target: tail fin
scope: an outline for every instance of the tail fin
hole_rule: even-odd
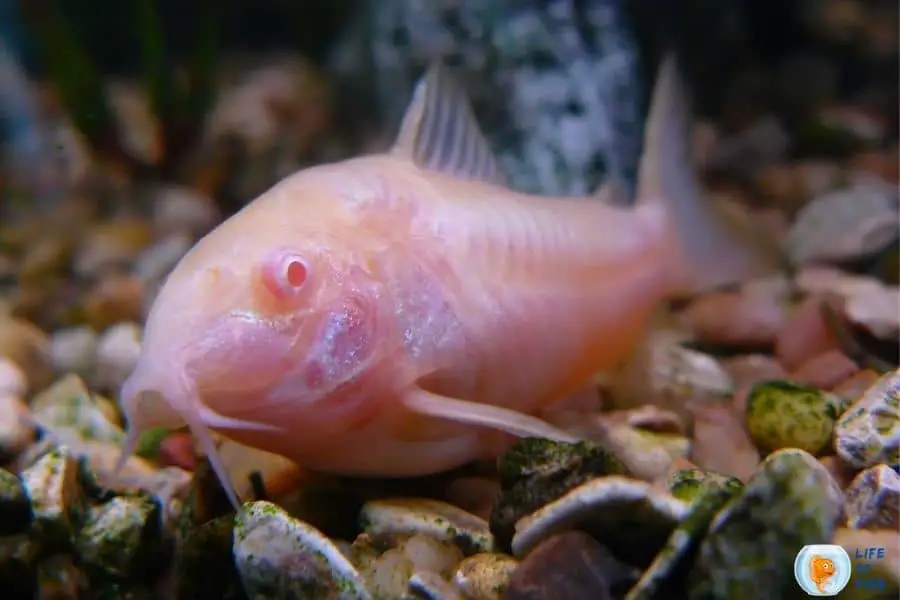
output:
[[[663,202],[671,242],[673,296],[689,295],[776,271],[785,265],[778,245],[748,214],[726,205],[714,203],[703,191],[692,162],[692,120],[690,100],[674,55],[668,55],[663,60],[657,78],[645,131],[644,150],[638,175],[637,198],[639,203]]]

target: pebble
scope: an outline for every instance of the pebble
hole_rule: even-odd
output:
[[[18,477],[6,470],[0,468],[0,537],[21,533],[26,530],[30,523],[32,516],[30,501]]]
[[[179,261],[190,249],[192,245],[192,241],[189,235],[183,233],[169,235],[144,251],[134,265],[133,273],[146,282],[158,282],[165,278]]]
[[[105,277],[93,288],[89,291],[84,301],[83,312],[87,324],[97,331],[102,331],[118,322],[139,320],[142,314],[144,293],[142,280],[134,275],[124,274],[114,274]]]
[[[17,364],[10,360],[0,356],[0,394],[6,394],[23,398],[28,390],[28,383],[25,375],[23,371]]]
[[[898,311],[898,298],[900,298],[900,287],[884,285],[869,292],[853,294],[847,298],[844,312],[848,321],[866,330],[878,339],[895,342],[900,338],[900,311]]]
[[[31,501],[31,506],[34,517],[36,533],[45,550],[69,551],[74,543],[76,523],[80,521],[86,508],[86,499],[79,482],[77,461],[66,447],[61,447],[46,454],[21,474],[22,485]]]
[[[665,473],[674,460],[688,457],[691,447],[690,440],[683,435],[650,431],[632,426],[627,422],[621,422],[617,419],[604,419],[609,413],[599,416],[597,420],[596,439],[603,447],[610,451],[621,461],[632,476],[648,481],[653,480]]]
[[[666,478],[666,486],[672,495],[681,500],[690,501],[707,489],[724,489],[733,492],[740,490],[743,486],[740,480],[727,475],[695,468],[673,469]]]
[[[78,275],[87,278],[94,278],[107,269],[131,265],[145,248],[152,242],[152,232],[148,223],[143,219],[122,218],[96,223],[82,240],[73,261],[73,268]]]
[[[800,364],[789,378],[794,382],[825,390],[830,390],[853,375],[859,369],[858,365],[841,351],[834,349],[826,351],[811,358]]]
[[[154,572],[151,565],[161,549],[161,539],[158,526],[159,506],[155,501],[145,496],[131,497],[115,497],[104,503],[90,509],[75,542],[76,551],[87,568],[98,578],[131,581],[140,580],[148,573]]]
[[[778,361],[771,356],[763,354],[746,354],[723,360],[721,364],[733,380],[736,388],[741,389],[747,389],[759,381],[781,379],[787,378],[787,373]]]
[[[896,188],[884,182],[864,181],[821,195],[810,202],[799,211],[787,238],[786,249],[794,264],[806,264],[818,262],[837,262],[859,259],[873,255],[897,239],[900,229],[898,222],[898,201]]]
[[[373,537],[382,537],[395,538],[423,533],[441,541],[451,542],[460,546],[466,554],[491,551],[494,546],[494,538],[487,522],[450,504],[435,500],[420,498],[388,498],[369,501],[363,505],[359,515],[361,529]]]
[[[691,469],[683,469],[680,473],[676,470],[669,483],[683,491],[693,490],[687,515],[681,520],[651,564],[643,573],[638,581],[627,593],[624,600],[649,600],[660,597],[684,597],[685,567],[696,555],[697,548],[705,536],[712,520],[725,504],[742,491],[743,485],[737,480],[718,474]],[[683,485],[689,482],[696,485]]]
[[[221,216],[214,202],[196,190],[184,186],[172,185],[166,185],[158,189],[153,200],[154,204],[153,222],[155,233],[165,236],[179,234],[184,234],[196,238],[205,234],[221,221]]]
[[[51,335],[50,342],[50,360],[56,372],[61,374],[74,373],[85,376],[91,372],[95,365],[98,342],[98,337],[93,328],[86,326],[77,326],[58,330]]]
[[[760,454],[744,425],[744,419],[729,405],[709,405],[693,406],[694,422],[691,460],[703,469],[724,473],[746,482],[755,471],[760,462]],[[727,448],[728,452],[723,452],[722,448]]]
[[[118,444],[124,443],[124,434],[117,420],[118,416],[115,408],[110,401],[98,396],[92,396],[81,378],[73,373],[61,378],[33,398],[31,408],[33,419],[54,436],[62,436],[67,430],[81,439]]]
[[[0,459],[6,459],[19,453],[23,450],[34,440],[36,431],[27,406],[19,397],[9,394],[0,393]]]
[[[28,389],[35,389],[43,387],[53,379],[53,373],[49,351],[49,336],[32,323],[26,320],[0,314],[0,358],[4,358],[17,366],[25,376]]]
[[[362,576],[334,544],[316,529],[291,517],[279,507],[269,502],[259,501],[245,504],[244,513],[236,520],[233,537],[234,562],[248,597],[270,596],[317,599],[368,600],[372,597],[368,591]]]
[[[106,330],[100,337],[97,349],[97,369],[95,375],[95,382],[98,388],[114,391],[118,391],[122,384],[134,369],[140,356],[142,332],[140,325],[136,323],[127,322],[117,324]]]
[[[511,543],[512,555],[520,560],[531,552],[542,541],[564,531],[581,530],[589,533],[622,561],[635,566],[645,567],[650,564],[669,536],[688,511],[688,504],[676,498],[663,489],[641,481],[620,476],[606,476],[593,479],[571,490],[560,498],[540,508],[517,522],[515,535]]]
[[[579,600],[587,598],[602,600],[612,600],[614,587],[619,587],[628,570],[613,557],[610,552],[588,534],[578,531],[570,531],[546,539],[533,549],[512,574],[505,596],[505,600]]]
[[[564,495],[568,491],[598,476],[613,474],[627,474],[627,468],[614,454],[599,446],[590,443],[566,444],[535,438],[520,440],[508,449],[497,461],[501,492],[490,514],[490,528],[500,548],[507,548],[514,534],[516,521]]]
[[[784,448],[799,448],[816,456],[830,447],[835,423],[847,407],[847,403],[840,397],[814,388],[783,381],[757,383],[748,394],[746,414],[747,429],[758,449],[765,454]]]
[[[845,490],[853,480],[858,472],[857,470],[843,462],[839,457],[832,455],[819,458],[821,464],[828,470],[832,477],[842,490]]]
[[[837,455],[847,463],[862,470],[880,463],[892,465],[900,464],[900,375],[896,372],[886,374],[867,390],[861,399],[842,415],[835,425],[834,434],[834,445]]]
[[[866,469],[857,475],[845,492],[847,521],[848,526],[855,529],[889,529],[900,531],[900,475],[887,465],[881,464]]]
[[[792,565],[799,547],[832,539],[842,513],[843,495],[823,465],[803,450],[787,449],[770,454],[739,495],[725,505],[714,517],[689,575],[689,598],[727,598],[731,599],[792,598],[798,594]]]
[[[835,386],[831,392],[842,397],[852,404],[861,398],[867,390],[875,384],[881,376],[874,371],[869,369],[855,371],[855,373]]]
[[[730,398],[733,392],[733,381],[715,357],[708,354],[684,347],[680,335],[665,330],[652,334],[648,344],[649,354],[636,361],[630,361],[633,366],[618,375],[603,399],[609,400],[609,408],[632,409],[648,404],[674,412],[688,424],[691,418],[689,405],[720,401]]]
[[[408,584],[408,590],[414,597],[426,600],[474,600],[472,599],[463,597],[452,584],[434,573],[426,572],[418,572],[411,575]]]
[[[519,561],[508,555],[496,553],[479,553],[464,559],[457,565],[452,577],[455,586],[467,600],[500,600],[507,597],[506,592],[509,586],[511,576],[519,566]]]
[[[709,346],[745,349],[767,348],[771,346],[787,320],[787,310],[780,297],[770,292],[752,291],[748,288],[740,291],[712,293],[703,296],[692,302],[681,315],[684,324],[691,331],[698,342]]]
[[[776,357],[786,369],[790,371],[795,369],[811,358],[830,350],[838,348],[838,344],[822,313],[821,304],[823,298],[816,296],[808,298],[792,311],[790,318],[780,331],[776,339],[774,352]],[[843,313],[843,303],[836,300],[827,300],[839,315]]]
[[[247,594],[240,581],[233,552],[233,533],[234,525],[232,516],[228,515],[208,521],[196,527],[188,528],[182,535],[175,558],[174,578],[175,598],[217,598],[245,598]]]

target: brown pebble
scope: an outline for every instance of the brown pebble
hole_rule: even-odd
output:
[[[704,296],[692,302],[682,314],[682,321],[700,343],[721,347],[753,349],[771,347],[778,333],[783,327],[786,321],[787,311],[776,294],[744,291],[714,293]]]
[[[790,380],[820,389],[829,390],[855,373],[859,368],[853,361],[839,350],[833,349],[819,354],[805,361],[791,374]]]
[[[851,402],[855,402],[861,398],[865,392],[879,380],[880,376],[877,372],[867,369],[854,372],[853,374],[830,389],[831,392]]]
[[[740,387],[760,381],[769,380],[785,379],[787,374],[779,362],[772,356],[761,354],[748,354],[721,360],[721,364],[734,381],[736,387]]]
[[[173,432],[164,438],[160,443],[158,451],[157,460],[162,466],[175,466],[192,472],[196,467],[196,458],[193,447],[193,440],[190,434],[186,432]]]
[[[820,458],[820,462],[828,471],[841,489],[846,489],[853,480],[858,472],[858,470],[845,463],[838,456],[828,456]]]
[[[89,294],[85,301],[84,312],[87,323],[98,331],[102,331],[111,325],[119,322],[138,321],[142,320],[143,294],[143,284],[140,279],[132,275],[111,275],[100,282]]]
[[[613,590],[629,576],[628,569],[616,560],[608,550],[587,534],[579,531],[571,531],[546,539],[530,552],[512,574],[504,600],[580,600],[588,598],[595,600],[613,599]]]
[[[699,467],[733,476],[745,482],[755,473],[760,462],[760,456],[744,425],[743,413],[737,412],[732,406],[709,403],[693,405],[691,410],[694,416],[694,436],[690,459]]]
[[[896,151],[892,152],[874,151],[863,152],[858,154],[851,159],[850,166],[852,169],[877,175],[889,183],[897,184],[900,179],[900,165],[898,165],[898,155]]]
[[[804,362],[819,354],[838,347],[837,343],[822,313],[821,306],[822,299],[817,296],[810,296],[794,310],[785,326],[778,334],[775,345],[775,355],[784,367],[790,371],[796,369]],[[835,299],[827,300],[839,315],[843,303]]]

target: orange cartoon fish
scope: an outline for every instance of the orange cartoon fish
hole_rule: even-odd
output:
[[[810,558],[809,565],[810,578],[815,584],[818,590],[823,593],[827,591],[825,588],[826,583],[834,576],[836,569],[833,560],[818,555],[814,555]]]

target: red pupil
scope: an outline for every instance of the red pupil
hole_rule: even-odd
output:
[[[293,287],[299,287],[305,282],[306,276],[306,268],[303,263],[296,261],[292,261],[288,264],[286,274],[287,282]]]

